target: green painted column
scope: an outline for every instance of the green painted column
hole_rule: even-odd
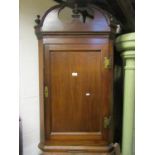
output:
[[[119,36],[116,40],[116,47],[117,51],[119,51],[123,60],[124,74],[124,82],[123,109],[123,128],[122,147],[122,155],[134,155],[134,130],[135,126],[134,128],[135,121],[134,123],[135,117],[135,33],[130,33],[123,35]]]

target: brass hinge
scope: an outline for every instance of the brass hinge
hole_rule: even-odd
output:
[[[45,98],[48,98],[48,86],[45,86],[44,91]]]
[[[111,123],[111,116],[107,117],[104,117],[104,127],[105,129],[109,128],[109,127]]]
[[[105,57],[104,58],[104,68],[106,69],[110,69],[112,66],[111,58]]]

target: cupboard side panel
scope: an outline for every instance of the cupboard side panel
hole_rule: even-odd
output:
[[[111,78],[111,82],[110,89],[111,87],[110,96],[111,100],[110,98],[110,105],[109,103],[110,108],[111,118],[111,126],[109,132],[109,141],[112,142],[113,142],[113,140],[114,134],[113,136],[114,132],[114,128],[113,117],[113,111],[114,97],[114,46],[113,48],[114,43],[113,43],[114,41],[113,40],[109,40],[109,54],[111,58],[112,63],[111,67],[112,65]]]
[[[50,103],[51,102],[50,99],[51,98],[50,95],[51,90],[50,85],[50,52],[47,44],[46,46],[45,44],[44,49],[44,61],[45,59],[44,64],[44,87],[47,87],[48,91],[48,97],[44,97],[44,103],[45,111],[44,109],[45,113],[45,136],[46,140],[49,139],[50,139],[51,127],[51,122],[50,117],[51,115],[50,106],[51,108]]]
[[[111,143],[112,142],[110,137],[111,131],[111,124],[110,122],[110,126],[106,128],[104,128],[104,119],[105,117],[110,118],[112,118],[112,113],[111,104],[113,97],[112,98],[113,92],[113,55],[112,51],[109,51],[109,45],[110,45],[108,40],[107,38],[107,42],[106,44],[102,50],[102,75],[103,79],[102,83],[103,87],[103,102],[104,100],[103,109],[103,115],[102,119],[103,118],[102,122],[103,122],[102,128],[103,134],[103,138],[109,143]],[[111,62],[111,67],[109,68],[105,68],[105,57],[110,58]]]
[[[43,49],[44,51],[43,45],[43,41],[41,40],[38,41],[38,45],[39,53],[38,51],[39,63],[39,96],[40,102],[39,100],[40,106],[40,142],[44,142],[45,140],[45,124],[44,120],[45,122],[44,111],[44,93],[43,95],[44,89],[44,62]]]

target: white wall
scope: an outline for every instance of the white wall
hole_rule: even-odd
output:
[[[20,115],[22,120],[23,128],[23,143],[24,155],[37,155],[39,154],[39,150],[37,146],[39,142],[39,91],[39,87],[38,82],[39,84],[38,73],[38,48],[37,39],[34,32],[34,28],[33,28],[35,24],[34,21],[36,17],[37,14],[43,15],[43,14],[47,9],[57,3],[51,0],[20,0],[20,37],[19,35],[20,43]]]

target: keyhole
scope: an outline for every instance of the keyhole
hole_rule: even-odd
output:
[[[90,96],[90,93],[86,93],[86,96]]]
[[[76,77],[74,76],[78,76],[78,73],[77,72],[73,72],[72,75],[72,76]]]

